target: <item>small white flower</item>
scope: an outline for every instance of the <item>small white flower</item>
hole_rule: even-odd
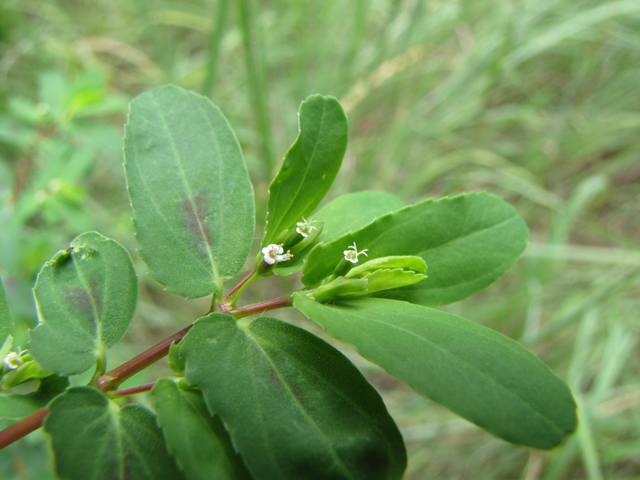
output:
[[[278,245],[274,244],[270,244],[262,249],[263,259],[267,264],[272,265],[277,262],[281,262],[286,261],[293,257],[289,250],[287,253],[283,253],[283,244]]]
[[[3,365],[9,370],[14,370],[18,368],[23,364],[21,356],[24,351],[18,352],[9,352],[3,360]]]
[[[312,224],[316,222],[315,220],[310,222],[308,221],[303,217],[302,216],[303,222],[297,222],[297,226],[296,231],[298,233],[304,237],[309,237],[313,230],[317,230],[317,227],[314,227]]]
[[[347,248],[351,249],[353,250],[345,250],[344,252],[345,260],[355,264],[358,263],[358,256],[361,254],[365,254],[363,255],[368,256],[367,252],[368,250],[369,249],[365,249],[359,252],[358,251],[355,243],[354,241],[354,245]]]

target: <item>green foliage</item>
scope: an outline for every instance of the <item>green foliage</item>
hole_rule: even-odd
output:
[[[97,230],[113,221],[105,219],[108,208],[96,209],[95,197],[115,182],[104,176],[114,170],[108,167],[96,168],[96,164],[106,157],[117,161],[117,155],[121,155],[121,127],[115,128],[105,122],[104,117],[126,111],[127,98],[108,93],[106,76],[101,70],[91,69],[78,74],[71,81],[59,71],[32,72],[38,83],[37,99],[27,97],[13,90],[7,98],[0,102],[0,211],[3,227],[0,231],[0,260],[4,273],[10,274],[13,281],[24,282],[29,289],[32,285],[32,278],[53,249],[63,241],[83,231]],[[99,181],[94,183],[90,177],[97,170],[102,172]],[[23,304],[13,305],[14,313],[24,310]]]
[[[425,395],[494,434],[513,443],[543,449],[553,449],[577,428],[576,405],[569,390],[551,371],[548,367],[516,342],[499,333],[450,314],[418,305],[382,299],[345,300],[325,306],[315,302],[298,292],[295,296],[294,306],[320,325],[333,337],[356,348],[361,355]]]
[[[211,314],[197,322],[185,338],[180,352],[186,359],[185,375],[188,382],[201,389],[208,406],[222,417],[235,446],[243,457],[251,474],[257,479],[288,478],[327,478],[400,479],[406,466],[406,454],[400,434],[378,394],[351,363],[338,351],[306,331],[272,318],[262,317],[245,326],[229,315]],[[211,370],[211,358],[216,358],[217,367]]]
[[[201,297],[221,290],[223,281],[235,275],[243,265],[251,245],[255,225],[253,191],[236,137],[221,112],[205,98],[172,86],[158,88],[136,98],[131,104],[125,136],[125,165],[128,191],[134,213],[134,221],[141,254],[156,279],[170,291],[189,298]]]
[[[301,104],[299,114],[299,136],[287,153],[280,171],[270,185],[267,209],[267,218],[262,246],[282,243],[288,233],[292,233],[295,228],[295,224],[312,213],[327,193],[340,168],[347,144],[348,134],[347,119],[339,103],[335,98],[312,95]]]
[[[136,305],[138,289],[137,277],[127,251],[115,241],[94,232],[81,235],[72,241],[69,249],[57,253],[40,271],[33,291],[39,314],[39,324],[30,334],[31,353],[45,369],[62,375],[78,374],[89,368],[97,361],[104,362],[104,351],[120,342],[129,328]]]
[[[640,88],[640,6],[636,0],[445,2],[416,0],[406,1],[243,2],[245,16],[236,24],[237,11],[224,1],[193,0],[185,3],[3,0],[0,7],[0,273],[5,281],[15,326],[15,349],[28,347],[26,330],[37,320],[30,288],[41,265],[80,232],[97,231],[122,243],[131,252],[142,284],[134,332],[107,354],[112,367],[167,336],[171,325],[201,317],[209,307],[207,300],[187,302],[162,290],[136,255],[126,192],[122,187],[121,140],[127,101],[109,115],[77,115],[51,136],[42,115],[22,115],[24,104],[37,114],[68,103],[67,89],[47,87],[56,96],[41,96],[43,81],[97,91],[106,101],[125,94],[127,99],[167,81],[194,90],[203,84],[234,127],[256,188],[259,242],[270,174],[298,133],[297,107],[310,92],[326,92],[339,98],[349,118],[350,143],[342,170],[326,200],[357,190],[381,189],[396,193],[408,204],[479,190],[497,194],[513,205],[531,230],[530,244],[517,264],[488,289],[443,309],[516,338],[568,382],[580,404],[580,432],[556,450],[544,455],[507,444],[427,400],[346,349],[350,357],[382,395],[405,440],[410,460],[406,478],[590,480],[635,478],[640,457],[637,373],[639,369],[637,303],[640,274],[637,158],[640,151]],[[37,433],[0,452],[0,479],[51,480],[47,436]],[[287,294],[299,278],[259,279],[242,294],[240,306]],[[161,361],[126,385],[169,375]],[[274,315],[295,324],[309,326],[293,308]],[[15,209],[12,204],[14,178],[27,178]],[[104,81],[97,90],[82,79],[100,69]],[[37,152],[26,176],[23,161],[30,150]],[[294,265],[286,261],[272,270],[279,274]],[[319,326],[312,330],[326,339]]]
[[[81,235],[43,266],[33,287],[40,323],[30,334],[29,351],[7,352],[0,385],[5,389],[42,377],[80,374],[95,364],[96,370],[87,387],[69,387],[66,379],[51,377],[33,394],[2,394],[13,418],[47,404],[45,431],[50,437],[58,475],[63,479],[187,478],[269,479],[327,478],[400,480],[407,466],[407,450],[398,428],[377,391],[342,353],[309,331],[263,315],[245,324],[239,318],[293,305],[338,340],[355,347],[359,353],[417,391],[508,442],[543,449],[558,447],[576,428],[576,405],[568,388],[536,356],[498,332],[423,305],[444,305],[471,295],[498,279],[518,258],[526,244],[528,228],[512,206],[493,194],[473,193],[404,207],[396,196],[374,191],[340,197],[313,214],[332,184],[346,149],[347,121],[336,98],[313,95],[300,105],[300,133],[269,190],[266,230],[253,272],[224,295],[224,281],[239,272],[252,246],[255,222],[253,191],[236,136],[219,110],[208,99],[170,85],[143,94],[132,101],[125,135],[126,177],[141,255],[153,276],[170,291],[190,299],[213,294],[209,313],[182,332],[108,373],[105,351],[121,341],[129,327],[137,301],[137,277],[128,252],[116,242],[93,232]],[[274,272],[289,274],[301,269],[304,288],[285,297],[238,308],[237,302],[249,284]],[[177,377],[130,389],[117,389],[122,382],[166,354]],[[156,414],[139,405],[118,406],[115,398],[151,390]]]
[[[143,480],[179,480],[184,478],[166,449],[160,428],[156,424],[155,415],[141,405],[130,405],[120,408],[99,391],[89,387],[72,387],[59,396],[48,406],[49,412],[43,428],[50,436],[55,459],[56,471],[59,477],[66,480],[101,480],[105,479],[124,480],[130,479]]]
[[[212,415],[207,409],[201,393],[191,390],[182,390],[170,379],[162,379],[157,382],[152,391],[156,410],[158,423],[162,429],[167,446],[188,480],[207,480],[211,479],[236,480],[251,478],[240,458],[234,450],[226,430],[218,415]]]
[[[384,215],[359,230],[348,233],[337,239],[315,247],[308,255],[302,280],[308,287],[318,286],[324,277],[330,275],[341,259],[343,250],[355,243],[360,251],[366,249],[371,258],[393,255],[420,255],[429,266],[430,276],[427,280],[401,290],[386,292],[382,294],[391,298],[432,306],[448,304],[462,299],[491,284],[507,270],[525,249],[528,232],[526,226],[513,207],[497,197],[484,193],[473,193],[454,198],[435,201],[430,200]]]

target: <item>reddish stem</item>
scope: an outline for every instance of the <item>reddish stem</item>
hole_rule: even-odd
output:
[[[48,409],[44,408],[12,425],[0,432],[0,450],[11,444],[17,440],[31,433],[41,427],[44,420],[48,413]]]
[[[109,393],[110,398],[117,398],[135,394],[144,392],[148,391],[152,389],[156,382],[138,386],[125,389],[117,390]]]
[[[238,309],[234,309],[231,313],[235,318],[240,318],[256,314],[275,309],[289,307],[293,305],[293,297],[283,297],[250,305]]]
[[[226,300],[232,298],[245,283],[251,279],[255,272],[252,271],[235,286],[225,295],[223,299]]]
[[[114,389],[124,381],[168,354],[171,344],[180,342],[193,325],[187,327],[111,371],[97,378],[96,388],[104,392]],[[0,450],[41,427],[48,410],[44,408],[17,422],[4,430],[0,431]],[[283,297],[235,309],[230,312],[236,319],[280,308],[292,306],[294,300],[290,297]],[[111,393],[110,396],[123,396],[150,390],[154,384],[148,384]]]
[[[187,327],[151,348],[111,371],[99,377],[97,381],[97,388],[103,391],[112,390],[127,379],[167,355],[170,347],[172,343],[178,343],[187,333],[191,329],[192,325],[187,326]]]

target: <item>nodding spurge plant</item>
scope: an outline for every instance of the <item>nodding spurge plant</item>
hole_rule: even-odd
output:
[[[305,330],[263,314],[270,310],[293,306],[327,332],[420,393],[508,442],[540,449],[553,449],[576,429],[576,406],[569,390],[538,358],[512,340],[488,328],[433,308],[463,299],[497,280],[524,251],[528,229],[513,207],[488,193],[475,193],[405,206],[397,196],[375,190],[344,195],[316,210],[338,173],[347,144],[347,119],[335,98],[313,94],[300,105],[298,134],[268,192],[266,228],[249,276],[225,292],[225,281],[240,272],[251,249],[254,232],[254,194],[236,136],[219,110],[206,98],[170,85],[142,94],[131,103],[124,141],[127,185],[140,252],[152,275],[170,291],[189,299],[212,295],[210,312],[170,338],[111,371],[106,371],[106,350],[121,341],[131,323],[137,300],[137,278],[128,252],[116,242],[94,232],[82,234],[42,267],[34,287],[39,323],[30,333],[29,350],[12,351],[12,325],[3,288],[0,297],[0,334],[3,358],[0,403],[3,418],[22,419],[0,434],[2,447],[42,425],[51,442],[57,475],[64,479],[209,479],[400,479],[408,462],[401,434],[376,391],[342,353]],[[247,285],[264,277],[301,272],[304,288],[286,296],[243,307],[238,302]],[[166,355],[175,374],[149,385],[119,390],[121,382]],[[121,407],[112,399],[150,389],[155,411],[136,404]],[[69,388],[68,377],[96,368],[89,385]],[[11,394],[10,388],[33,379],[41,382],[34,394]]]

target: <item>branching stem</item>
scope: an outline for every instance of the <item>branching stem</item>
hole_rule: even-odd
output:
[[[171,344],[180,342],[193,325],[190,325],[111,371],[99,376],[95,381],[95,387],[106,393],[113,398],[125,396],[150,390],[154,383],[139,386],[121,390],[114,390],[125,380],[154,363],[168,354]],[[41,427],[48,411],[45,407],[31,415],[17,422],[6,429],[0,432],[0,450]],[[253,315],[276,309],[293,306],[293,297],[282,297],[234,309],[232,304],[220,302],[220,310],[237,318]],[[243,290],[243,286],[249,283],[250,279],[258,276],[252,272],[227,294],[227,297]]]
[[[293,297],[282,297],[263,302],[258,303],[235,309],[231,310],[230,314],[237,318],[240,318],[257,314],[276,309],[293,306]]]
[[[149,391],[153,388],[156,382],[137,386],[129,388],[113,391],[109,393],[109,397],[114,398],[118,398],[122,397],[136,394]]]

